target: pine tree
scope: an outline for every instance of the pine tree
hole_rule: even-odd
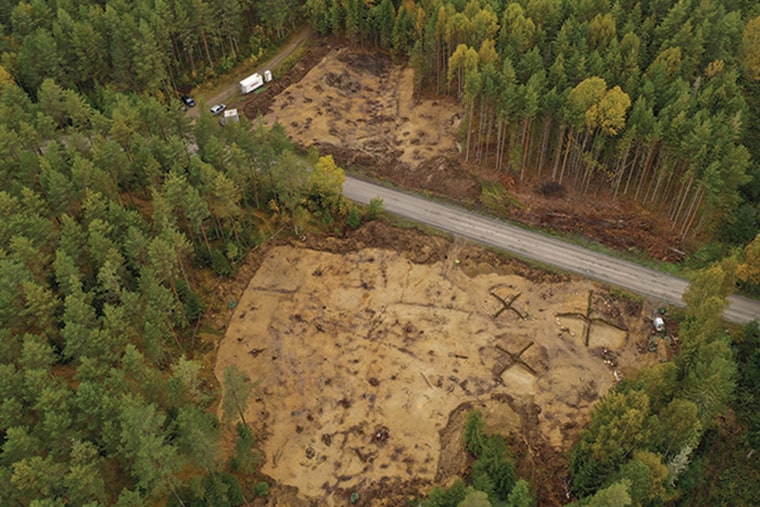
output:
[[[536,507],[536,502],[535,495],[531,490],[528,482],[523,479],[521,479],[516,482],[514,487],[508,496],[506,506],[509,507]]]
[[[748,79],[755,81],[760,80],[760,48],[760,19],[760,15],[748,21],[743,31],[741,45],[740,54],[745,74]]]
[[[239,415],[241,422],[246,426],[245,413],[247,409],[248,400],[252,393],[254,386],[246,375],[235,366],[231,365],[224,369],[223,380],[224,391],[223,406],[224,416],[226,420],[231,420]]]

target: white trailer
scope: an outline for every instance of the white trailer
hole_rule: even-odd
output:
[[[234,121],[239,122],[240,118],[239,119],[239,114],[237,109],[229,109],[225,110],[222,118],[220,122],[223,126],[230,122]]]
[[[264,85],[264,79],[259,73],[255,73],[239,82],[241,94],[245,95],[255,90],[260,87]]]

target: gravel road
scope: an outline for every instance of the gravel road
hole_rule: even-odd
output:
[[[268,69],[272,69],[289,57],[295,50],[311,36],[313,32],[311,26],[307,25],[296,34],[293,39],[272,58],[261,64],[244,75],[240,76],[236,79],[229,78],[229,84],[210,98],[206,98],[205,102],[209,107],[215,104],[225,103],[229,103],[231,99],[239,96],[239,81],[247,76],[257,72],[263,75],[264,71]],[[196,117],[200,115],[200,107],[188,108],[187,115],[191,117]]]
[[[342,191],[349,199],[365,204],[375,197],[382,197],[385,211],[437,228],[516,255],[523,258],[533,260],[631,291],[658,302],[683,306],[682,295],[688,284],[686,280],[663,273],[626,261],[593,251],[538,233],[525,230],[510,224],[476,214],[455,206],[443,204],[353,178],[348,176]],[[740,296],[731,296],[724,315],[727,320],[737,323],[744,323],[760,318],[760,303]]]

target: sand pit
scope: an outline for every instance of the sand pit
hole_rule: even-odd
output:
[[[220,378],[225,367],[234,363],[258,384],[246,416],[260,440],[265,462],[261,471],[277,481],[278,487],[298,488],[297,499],[322,505],[345,504],[352,491],[362,495],[363,505],[398,505],[415,492],[425,492],[432,484],[446,482],[467,464],[458,438],[466,411],[475,406],[484,412],[490,429],[511,435],[531,448],[546,445],[563,452],[586,421],[590,405],[613,385],[618,369],[637,367],[642,358],[633,344],[646,336],[642,318],[589,281],[534,282],[515,273],[460,259],[455,246],[439,261],[419,265],[403,253],[374,247],[339,253],[279,245],[268,250],[236,309],[218,351],[216,374]],[[586,314],[609,321],[585,319]]]

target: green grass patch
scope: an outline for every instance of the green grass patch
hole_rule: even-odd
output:
[[[287,73],[303,56],[309,48],[309,44],[302,44],[293,51],[290,56],[275,66],[272,70],[274,76],[281,76]]]
[[[482,205],[489,211],[493,212],[498,216],[509,216],[509,193],[499,182],[485,182],[481,184],[481,194],[479,198]]]

